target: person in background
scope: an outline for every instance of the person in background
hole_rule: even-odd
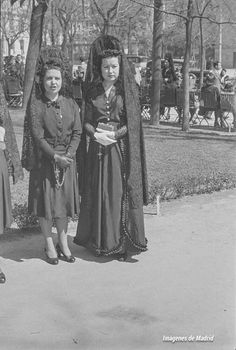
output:
[[[15,65],[18,78],[19,76],[21,87],[23,87],[24,77],[24,72],[25,68],[22,57],[19,53],[16,57],[15,61]]]
[[[84,125],[85,143],[83,148],[84,153],[80,152],[81,160],[85,162],[82,174],[81,208],[76,236],[73,242],[91,249],[97,256],[112,256],[121,261],[126,261],[129,253],[146,251],[147,247],[144,228],[143,205],[147,203],[147,188],[145,155],[139,99],[138,93],[134,77],[120,42],[115,37],[108,35],[102,35],[95,40],[91,46],[86,78]],[[89,145],[87,150],[86,139],[89,138]]]
[[[72,86],[73,92],[73,96],[75,100],[81,109],[82,107],[83,94],[84,76],[84,71],[80,69],[80,67],[78,67],[78,68],[75,72],[75,76],[73,80],[73,88]]]
[[[163,83],[166,85],[176,83],[177,79],[173,61],[171,53],[167,53],[165,56],[164,60],[164,64],[162,70],[162,75]]]
[[[229,78],[229,76],[227,74],[227,70],[224,68],[222,68],[220,75],[221,81],[220,79],[221,83],[221,89],[223,90],[227,90],[231,84]]]
[[[214,61],[212,57],[209,57],[209,58],[206,63],[206,70],[212,70],[214,66]]]
[[[11,197],[9,178],[9,174],[13,180],[14,185],[19,179],[23,179],[23,171],[21,165],[19,153],[14,132],[3,89],[2,82],[0,82],[0,234],[4,234],[4,229],[10,227],[13,220],[12,214]],[[0,283],[5,283],[6,277],[2,270],[0,268]]]
[[[216,83],[219,89],[220,89],[221,85],[221,73],[222,69],[221,62],[217,61],[215,63],[214,61],[212,73],[215,75],[216,79]]]
[[[78,69],[81,75],[83,72],[83,82],[85,79],[87,67],[87,65],[85,61],[84,57],[81,56],[80,58],[80,62],[78,66]]]
[[[28,211],[38,216],[41,229],[45,243],[45,253],[48,263],[55,265],[59,262],[58,257],[70,263],[74,263],[75,259],[71,254],[68,244],[67,230],[68,226],[68,217],[75,218],[79,213],[79,198],[77,172],[75,155],[80,141],[81,130],[80,113],[79,107],[71,97],[71,90],[72,76],[69,64],[61,51],[56,48],[50,47],[42,50],[37,63],[35,82],[27,109],[24,127],[23,155],[22,162],[24,167],[30,171],[28,202]],[[58,235],[58,242],[55,248],[52,236],[52,227],[54,221]]]
[[[213,109],[214,110],[215,116],[215,120],[214,125],[215,127],[219,127],[219,126],[223,127],[225,126],[223,121],[221,109],[220,92],[219,84],[218,83],[218,79],[215,75],[215,74],[211,72],[210,71],[206,77],[204,86],[201,89],[201,96],[205,99],[204,103],[204,107],[205,109],[204,113],[207,113],[207,118],[210,119],[212,114]]]
[[[163,82],[161,92],[161,100],[163,103],[162,107],[161,105],[160,113],[163,114],[165,113],[165,108],[168,108],[166,120],[170,119],[170,107],[165,107],[167,103],[166,99],[167,101],[168,99],[168,105],[171,105],[170,104],[174,106],[176,103],[176,89],[178,85],[178,81],[171,53],[166,53],[162,70],[162,80]]]

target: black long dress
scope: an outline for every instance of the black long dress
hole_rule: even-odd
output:
[[[74,242],[79,245],[87,247],[93,250],[97,255],[109,255],[124,251],[128,246],[133,250],[141,251],[146,249],[146,241],[144,231],[144,226],[143,209],[138,210],[135,216],[129,217],[127,209],[128,205],[126,160],[128,144],[128,137],[125,112],[122,97],[116,90],[114,85],[107,99],[102,85],[99,85],[94,96],[87,100],[85,110],[85,130],[90,139],[86,160],[86,167],[85,186],[82,194],[81,207],[77,232]],[[99,121],[112,126],[115,131],[117,142],[108,146],[101,145],[94,140],[94,133]],[[131,236],[133,230],[138,231],[138,238],[135,242]]]

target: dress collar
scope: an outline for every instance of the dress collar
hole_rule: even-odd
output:
[[[56,100],[51,100],[46,96],[45,95],[45,100],[47,107],[51,107],[51,106],[56,108],[59,109],[60,107],[60,101],[62,100],[62,96],[60,94]]]

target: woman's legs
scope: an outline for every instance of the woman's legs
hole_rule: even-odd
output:
[[[43,235],[45,240],[46,252],[49,258],[57,258],[57,253],[53,242],[52,233],[52,220],[49,220],[42,217],[39,217],[39,221],[41,229]]]
[[[59,245],[62,251],[62,253],[68,257],[72,255],[68,246],[67,236],[68,224],[68,219],[66,218],[56,218],[55,220],[58,236]]]

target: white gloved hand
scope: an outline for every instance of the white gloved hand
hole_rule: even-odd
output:
[[[116,140],[111,138],[112,137],[109,137],[109,134],[113,134],[115,133],[113,132],[108,131],[104,132],[95,132],[94,137],[95,137],[95,141],[105,146],[118,142]],[[113,135],[110,135],[111,136]]]

